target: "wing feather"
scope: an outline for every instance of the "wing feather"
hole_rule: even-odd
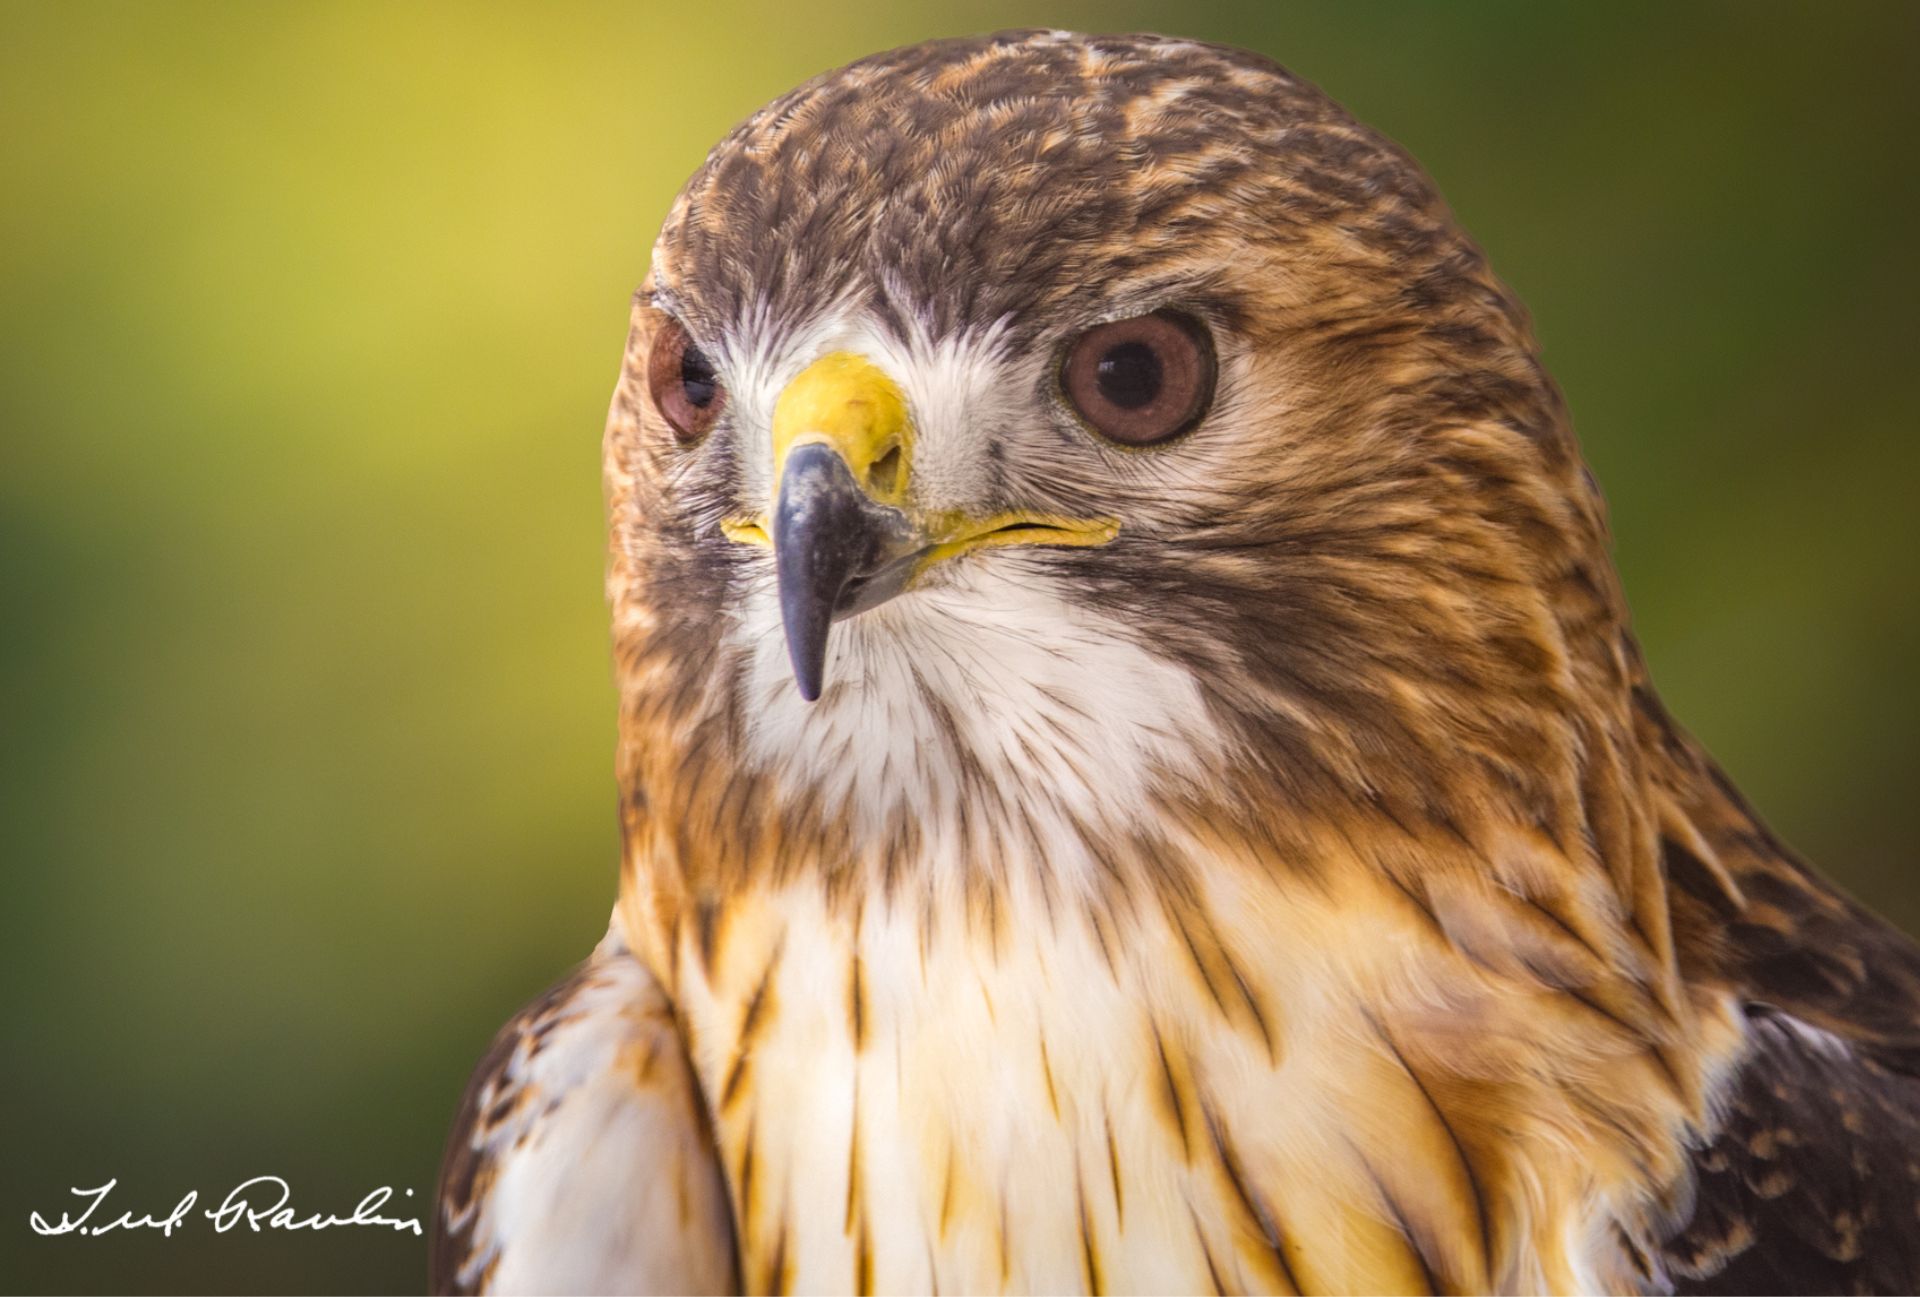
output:
[[[1689,1219],[1661,1248],[1665,1279],[1680,1293],[1900,1293],[1920,1291],[1920,945],[1843,894],[1774,837],[1720,771],[1689,743],[1673,736],[1705,794],[1689,811],[1708,831],[1694,849],[1669,840],[1666,855],[1676,915],[1690,931],[1697,977],[1726,986],[1740,998],[1748,1044],[1721,1100],[1712,1140],[1694,1153],[1694,1205]],[[1716,869],[1698,859],[1698,848],[1714,852]]]
[[[652,977],[610,933],[591,958],[512,1019],[497,1036],[467,1087],[443,1162],[430,1249],[430,1288],[437,1293],[524,1292],[721,1293],[737,1289],[731,1216],[705,1113],[668,1000]]]
[[[1851,1042],[1797,1018],[1757,1005],[1749,1009],[1750,1052],[1730,1095],[1715,1139],[1695,1155],[1696,1191],[1693,1218],[1664,1248],[1667,1269],[1678,1293],[1902,1293],[1920,1290],[1920,1104],[1920,1080],[1884,1066]]]

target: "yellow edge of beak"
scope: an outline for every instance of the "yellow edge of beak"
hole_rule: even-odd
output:
[[[1075,519],[1052,515],[1015,514],[993,516],[968,526],[958,534],[930,546],[916,567],[916,577],[938,562],[973,550],[1026,545],[1088,547],[1106,544],[1116,537],[1120,529],[1119,521],[1113,518]]]
[[[736,543],[768,549],[772,549],[772,542],[764,524],[754,519],[734,517],[723,519],[720,524],[720,530],[727,539]]]
[[[1010,513],[942,529],[949,538],[932,543],[916,565],[916,577],[938,562],[978,549],[1030,545],[1088,547],[1106,544],[1118,535],[1121,523],[1115,518],[1077,519],[1054,515]],[[756,518],[732,517],[721,520],[720,529],[726,538],[735,543],[767,549],[773,546],[765,524]]]

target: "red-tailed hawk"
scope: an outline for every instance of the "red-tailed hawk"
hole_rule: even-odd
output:
[[[468,1091],[443,1176],[433,1283],[444,1291],[1910,1291],[1920,1284],[1920,952],[1783,848],[1659,703],[1630,632],[1599,498],[1524,315],[1413,161],[1265,58],[1181,40],[1026,32],[913,46],[830,72],[767,106],[716,148],[670,212],[639,298],[606,438],[625,853],[612,931],[586,964],[505,1029]]]

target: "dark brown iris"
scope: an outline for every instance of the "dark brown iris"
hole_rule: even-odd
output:
[[[1082,419],[1103,436],[1131,447],[1155,444],[1190,430],[1204,417],[1214,391],[1215,359],[1206,329],[1192,318],[1172,312],[1158,312],[1094,327],[1075,340],[1068,350],[1060,373],[1063,391]]]
[[[709,430],[725,404],[725,392],[712,363],[677,320],[667,319],[657,330],[647,364],[650,395],[682,444],[695,443]]]

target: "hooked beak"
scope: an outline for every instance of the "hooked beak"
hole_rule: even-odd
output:
[[[1119,532],[1114,519],[1073,519],[1030,513],[1002,513],[979,519],[952,512],[930,514],[912,507],[910,472],[914,432],[900,388],[867,358],[843,352],[822,357],[793,380],[776,402],[773,425],[775,491],[770,512],[758,518],[730,518],[721,528],[735,542],[773,548],[783,624],[797,687],[805,700],[814,702],[822,692],[829,633],[833,622],[874,608],[906,590],[933,564],[975,549],[1007,545],[1100,545]]]
[[[827,445],[812,443],[795,448],[782,475],[772,523],[781,612],[796,683],[803,698],[813,702],[821,692],[828,635],[832,621],[878,605],[903,589],[920,546],[903,511],[876,502],[856,484],[847,461]]]

